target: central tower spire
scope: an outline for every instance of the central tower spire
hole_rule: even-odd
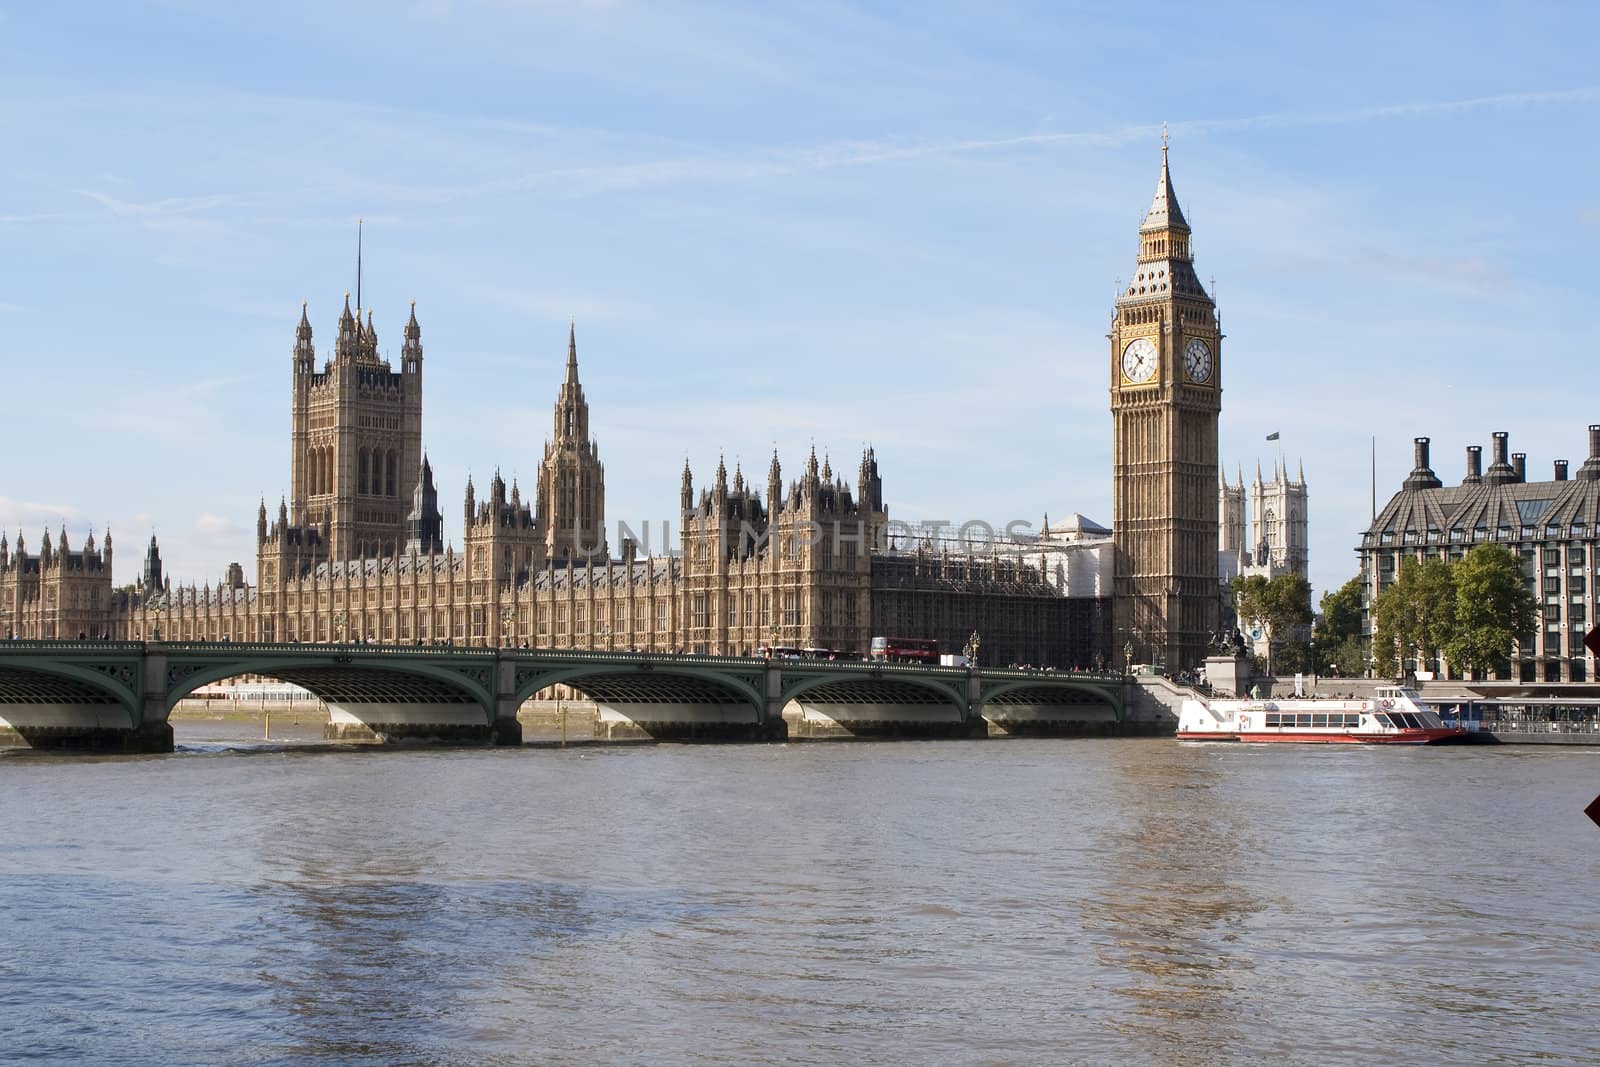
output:
[[[569,341],[564,379],[555,405],[553,435],[547,443],[538,481],[538,520],[542,525],[547,560],[575,560],[607,551],[604,536],[604,469],[598,458],[598,448],[589,435],[589,408],[579,379],[574,324],[569,322]]]

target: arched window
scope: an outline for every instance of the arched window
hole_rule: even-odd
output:
[[[392,497],[397,496],[396,477],[396,453],[391,449],[386,455],[385,466],[385,495]]]
[[[368,462],[369,458],[367,450],[363,448],[358,451],[357,464],[357,492],[365,496],[369,491]]]

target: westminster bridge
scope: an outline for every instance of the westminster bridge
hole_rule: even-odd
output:
[[[174,742],[169,713],[188,694],[210,683],[249,674],[300,685],[329,707],[328,738],[353,741],[432,740],[463,743],[520,744],[518,709],[534,695],[561,685],[596,703],[598,737],[686,740],[781,740],[791,737],[864,736],[977,737],[992,734],[1106,734],[1146,731],[1129,717],[1131,683],[1120,675],[932,666],[894,663],[566,650],[385,645],[44,641],[0,642],[0,746],[170,752]]]

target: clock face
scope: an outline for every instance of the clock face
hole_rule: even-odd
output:
[[[1122,353],[1121,366],[1122,374],[1130,382],[1140,384],[1150,381],[1156,373],[1158,361],[1157,351],[1153,343],[1147,338],[1138,338],[1129,342]]]
[[[1185,370],[1190,381],[1197,383],[1204,383],[1210,380],[1213,370],[1213,361],[1211,349],[1204,339],[1195,338],[1189,341],[1185,348]]]

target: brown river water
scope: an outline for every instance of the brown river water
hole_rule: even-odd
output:
[[[250,723],[179,723],[177,754],[95,759],[11,753],[0,758],[1,1057],[47,1063],[342,1064],[1594,1063],[1600,1060],[1600,831],[1581,812],[1600,789],[1600,750],[1467,747],[1404,750],[1181,744],[1168,740],[1035,740],[483,749],[330,750],[309,725],[267,744]]]

